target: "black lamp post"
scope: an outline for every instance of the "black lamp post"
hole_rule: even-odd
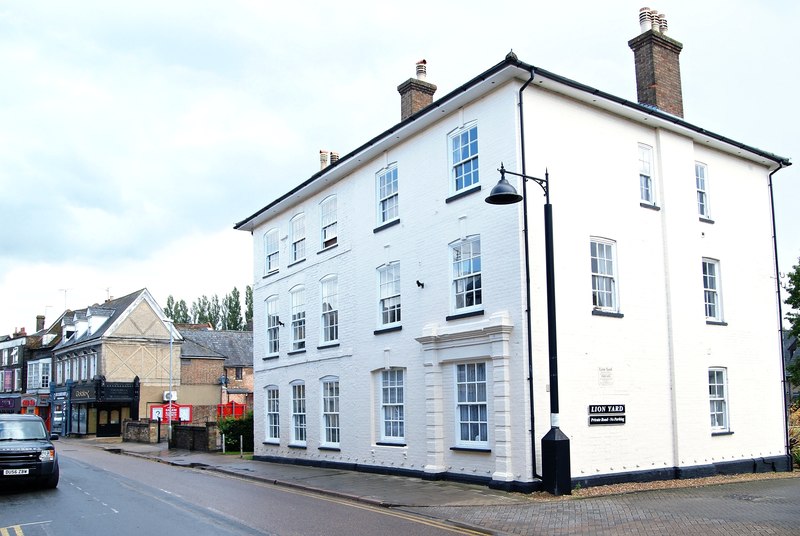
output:
[[[531,379],[529,384],[531,400],[533,396],[532,382],[533,366],[531,339],[531,302],[529,252],[527,224],[527,208],[526,185],[527,180],[535,181],[543,190],[546,200],[544,207],[548,324],[551,425],[549,432],[542,438],[542,481],[545,490],[555,495],[571,494],[570,446],[568,437],[560,430],[559,413],[555,295],[552,208],[549,198],[549,175],[547,171],[544,179],[507,171],[501,162],[499,181],[485,201],[491,204],[502,205],[513,204],[523,200],[523,224],[527,301],[528,331],[528,357]],[[519,195],[516,190],[505,178],[506,173],[523,178],[523,194]],[[533,415],[531,415],[531,433],[534,434]],[[533,464],[535,474],[536,459]]]

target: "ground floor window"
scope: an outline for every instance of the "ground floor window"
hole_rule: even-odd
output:
[[[340,442],[339,403],[339,383],[338,378],[328,378],[323,380],[322,385],[322,413],[323,435],[323,446],[338,447]]]
[[[266,437],[267,441],[278,441],[280,437],[279,404],[279,390],[276,386],[271,386],[266,388],[266,402],[267,416]]]
[[[457,397],[456,420],[458,429],[457,434],[458,442],[466,446],[484,447],[488,442],[488,418],[486,363],[466,363],[457,365],[456,374],[456,389]]]

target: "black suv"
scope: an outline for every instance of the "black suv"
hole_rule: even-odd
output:
[[[34,483],[47,488],[56,488],[59,480],[59,468],[57,454],[51,441],[59,437],[55,434],[48,435],[43,420],[36,415],[0,414],[0,485],[4,488],[24,483]]]

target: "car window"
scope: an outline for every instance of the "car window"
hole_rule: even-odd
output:
[[[35,440],[46,439],[46,435],[45,430],[41,422],[5,421],[7,422],[0,422],[0,441],[7,440]]]

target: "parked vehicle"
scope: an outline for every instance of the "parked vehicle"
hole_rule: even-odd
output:
[[[57,434],[49,435],[41,418],[35,415],[0,414],[0,488],[10,488],[32,483],[48,488],[56,488],[59,480],[59,467],[57,454],[52,441],[58,438]]]

